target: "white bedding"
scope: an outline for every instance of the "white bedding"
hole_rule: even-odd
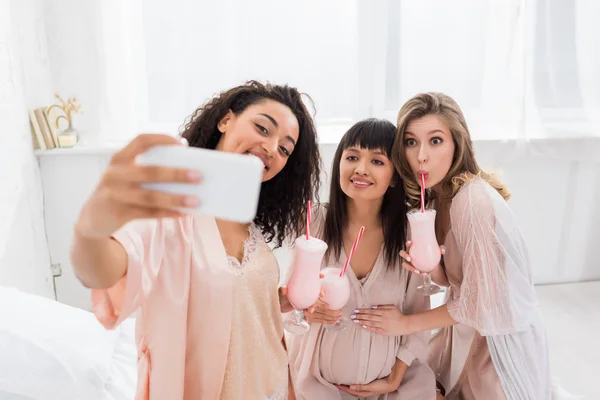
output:
[[[134,339],[134,320],[128,320],[114,331],[106,331],[90,312],[65,305],[52,300],[24,293],[14,289],[0,286],[0,400],[130,400],[134,398],[136,379],[136,353]]]

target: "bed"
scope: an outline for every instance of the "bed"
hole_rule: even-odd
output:
[[[129,319],[113,331],[106,331],[90,312],[41,297],[21,292],[15,289],[0,286],[0,400],[130,400],[134,398],[136,381],[136,352],[134,338],[134,319]]]

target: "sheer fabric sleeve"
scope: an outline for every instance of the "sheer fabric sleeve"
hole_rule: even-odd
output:
[[[459,291],[447,304],[450,315],[457,321],[473,327],[482,335],[501,335],[524,330],[528,323],[528,318],[536,304],[535,295],[532,284],[528,258],[516,222],[505,201],[495,190],[485,182],[477,179],[463,187],[455,197],[450,210],[452,229],[461,254],[463,279]]]

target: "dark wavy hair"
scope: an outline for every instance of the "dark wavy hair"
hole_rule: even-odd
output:
[[[200,107],[189,117],[182,129],[182,135],[188,142],[190,146],[209,149],[215,149],[222,135],[217,126],[230,109],[237,116],[249,107],[268,99],[276,101],[290,108],[299,123],[299,136],[298,141],[284,168],[274,178],[262,183],[257,214],[253,222],[260,228],[268,243],[275,239],[276,246],[281,246],[285,239],[297,237],[305,227],[307,200],[318,199],[320,182],[321,160],[318,146],[316,129],[312,117],[301,99],[303,95],[296,88],[253,81],[249,81],[244,84],[219,93]]]
[[[352,146],[372,150],[382,150],[392,163],[391,155],[397,128],[390,122],[386,120],[371,118],[356,123],[347,131],[340,141],[333,159],[331,177],[330,195],[326,215],[324,227],[324,241],[328,243],[327,255],[331,253],[338,259],[340,255],[343,242],[343,234],[348,225],[347,196],[340,187],[340,163],[344,151]],[[406,227],[407,223],[405,193],[403,183],[395,169],[392,181],[396,184],[388,189],[384,195],[380,213],[381,222],[384,236],[384,250],[385,260],[389,268],[393,268],[400,261],[399,252],[404,248],[406,237]]]

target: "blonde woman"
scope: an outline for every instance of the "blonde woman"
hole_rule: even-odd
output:
[[[436,375],[439,390],[449,399],[484,399],[488,400],[513,399],[543,400],[551,398],[546,336],[533,285],[529,258],[517,221],[507,203],[510,195],[506,187],[497,178],[482,171],[476,161],[468,128],[462,110],[451,97],[438,93],[423,93],[411,98],[399,112],[397,137],[393,154],[395,165],[404,181],[410,205],[417,208],[420,194],[419,178],[424,173],[430,202],[437,212],[435,229],[438,242],[445,246],[445,255],[433,277],[449,285],[447,304],[435,309],[411,315],[403,315],[396,309],[387,311],[359,310],[357,317],[369,330],[390,335],[402,335],[435,329],[442,329],[431,341],[428,360]],[[414,272],[407,252],[403,251],[404,267]]]

